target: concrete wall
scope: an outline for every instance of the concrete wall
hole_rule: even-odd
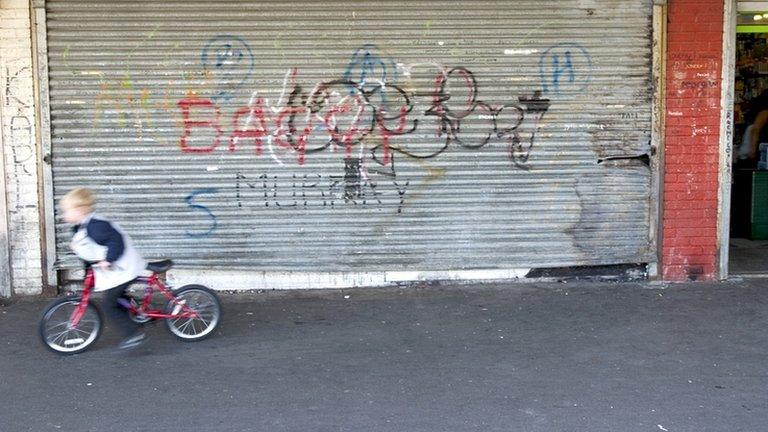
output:
[[[723,51],[724,0],[668,0],[667,68],[666,75],[666,113],[662,258],[662,277],[666,280],[710,280],[715,278],[717,262],[718,176],[721,109],[721,82]]]
[[[38,150],[35,123],[35,104],[33,74],[30,8],[28,0],[0,0],[0,112],[3,149],[5,162],[7,215],[9,230],[10,261],[13,293],[17,295],[39,294],[42,290],[41,245],[38,182]]]

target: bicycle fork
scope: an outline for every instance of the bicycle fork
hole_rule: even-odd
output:
[[[84,282],[84,289],[81,300],[73,312],[70,318],[68,329],[71,330],[77,328],[86,311],[89,302],[94,281],[94,277],[93,273],[89,271]]]

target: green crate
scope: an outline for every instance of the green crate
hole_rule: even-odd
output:
[[[756,171],[753,173],[752,184],[751,213],[750,222],[751,229],[750,232],[750,239],[755,240],[764,240],[768,239],[768,171]]]

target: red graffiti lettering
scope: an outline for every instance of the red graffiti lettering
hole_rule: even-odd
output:
[[[307,123],[297,141],[293,139],[296,134],[295,119],[297,114],[306,114],[308,110],[305,106],[295,107],[291,106],[287,106],[280,111],[275,121],[275,144],[284,148],[288,148],[293,149],[297,152],[298,164],[303,166],[305,157],[307,141],[312,132],[313,126],[313,116],[309,116]],[[283,130],[283,119],[287,116],[289,116],[287,131]],[[288,141],[284,140],[283,137],[287,137]]]
[[[401,135],[405,132],[405,128],[407,121],[407,117],[409,110],[409,106],[401,106],[399,114],[397,127],[393,130],[388,129],[385,124],[385,119],[381,111],[377,116],[377,123],[382,139],[382,153],[383,151],[382,163],[385,165],[389,164],[390,158],[390,147],[389,140],[392,135]]]
[[[230,136],[229,145],[229,152],[235,151],[237,143],[240,139],[253,138],[255,146],[255,151],[257,155],[262,155],[262,137],[268,134],[265,118],[263,103],[263,99],[259,99],[253,107],[242,107],[235,112],[233,119],[233,126],[234,130]],[[248,115],[245,123],[241,129],[240,125],[240,118],[246,114]],[[252,129],[251,125],[255,120],[257,123],[256,127]]]
[[[181,109],[184,129],[180,139],[180,145],[182,152],[189,153],[208,153],[213,151],[219,144],[221,138],[222,132],[219,121],[220,117],[220,110],[210,99],[201,99],[193,96],[179,101],[178,104]],[[213,143],[207,147],[190,147],[187,141],[192,132],[192,128],[208,128],[213,129],[216,133]],[[214,120],[190,120],[191,107],[208,108],[214,109]]]
[[[346,157],[351,156],[353,145],[367,135],[368,130],[360,130],[359,125],[361,117],[366,107],[365,103],[361,100],[359,95],[355,95],[351,101],[347,98],[340,102],[330,107],[323,117],[323,122],[332,140],[336,144],[343,144],[346,149]],[[349,126],[346,131],[340,132],[338,123],[337,114],[346,114],[349,113],[354,113],[349,123]],[[356,137],[359,131],[361,136]]]

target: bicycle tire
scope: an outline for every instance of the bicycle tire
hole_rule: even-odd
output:
[[[80,353],[86,350],[96,342],[102,333],[104,322],[101,310],[89,301],[85,312],[77,328],[59,331],[63,326],[67,325],[73,311],[81,301],[81,297],[67,297],[56,300],[46,307],[39,321],[38,331],[41,342],[50,350],[61,355],[70,355]],[[88,327],[83,327],[83,323],[90,323]]]
[[[173,291],[177,301],[184,301],[185,305],[201,315],[201,319],[189,318],[166,318],[165,323],[168,330],[178,339],[189,342],[203,340],[211,335],[221,322],[222,316],[222,310],[220,300],[213,290],[201,285],[186,285]],[[165,312],[172,315],[178,304],[172,300],[166,304]],[[203,328],[198,331],[195,323]],[[210,317],[208,321],[203,316]]]

